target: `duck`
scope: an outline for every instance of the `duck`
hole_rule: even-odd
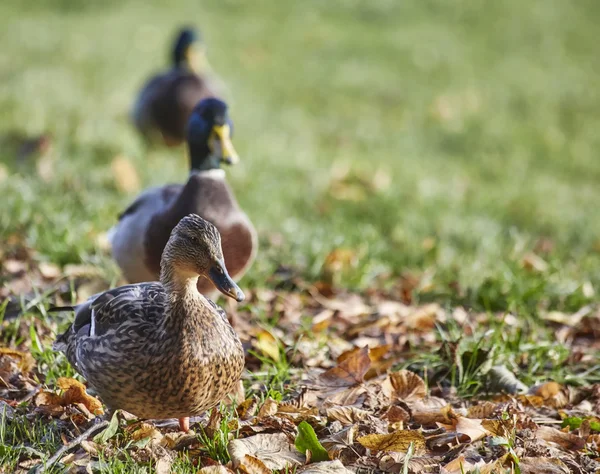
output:
[[[210,74],[210,67],[206,58],[206,48],[198,31],[190,27],[185,27],[180,30],[174,43],[172,55],[173,64],[170,70],[151,77],[142,88],[132,109],[131,116],[134,125],[149,144],[162,142],[169,147],[180,146],[185,140],[186,135],[185,128],[189,117],[194,107],[201,99],[209,97],[217,97],[221,95],[220,88]]]
[[[54,340],[53,348],[64,353],[71,364],[86,380],[110,410],[122,409],[142,419],[178,419],[181,430],[189,432],[189,417],[199,415],[215,406],[229,394],[240,381],[244,365],[244,353],[241,342],[222,309],[198,292],[196,282],[199,278],[208,279],[225,295],[239,301],[244,300],[244,294],[228,273],[223,257],[220,235],[216,227],[198,215],[190,214],[182,219],[173,230],[162,256],[160,281],[139,283],[118,287],[93,296],[80,305],[50,308],[51,311],[75,311],[75,319],[68,329]]]
[[[214,224],[221,234],[225,262],[234,280],[238,281],[245,273],[255,258],[258,244],[255,228],[246,214],[240,207],[226,180],[222,164],[233,165],[240,160],[231,141],[233,126],[226,103],[216,97],[201,100],[192,113],[187,130],[188,153],[190,157],[190,174],[185,184],[173,184],[151,188],[141,193],[127,209],[120,214],[118,222],[107,234],[112,250],[113,257],[121,269],[124,277],[130,283],[157,280],[160,274],[161,256],[172,230],[181,218],[191,213],[197,214]],[[200,279],[198,290],[210,297],[217,293],[210,280]]]

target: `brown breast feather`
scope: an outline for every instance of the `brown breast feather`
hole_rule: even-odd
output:
[[[224,179],[205,176],[201,173],[191,175],[188,181],[176,197],[172,197],[175,187],[165,187],[164,193],[171,193],[164,197],[174,202],[164,211],[154,216],[151,221],[145,238],[146,264],[148,268],[158,280],[160,269],[160,259],[164,248],[174,227],[182,218],[191,213],[197,214],[214,224],[221,234],[222,245],[226,266],[232,277],[240,278],[253,259],[256,247],[255,231],[247,217],[240,208],[231,190]],[[199,290],[204,293],[215,289],[212,283],[205,279],[200,279],[198,285]]]

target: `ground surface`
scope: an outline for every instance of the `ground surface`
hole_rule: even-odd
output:
[[[0,401],[4,414],[0,428],[0,472],[24,471],[47,459],[89,427],[94,403],[61,377],[77,377],[64,359],[49,348],[56,331],[66,326],[68,315],[48,316],[47,304],[80,299],[121,282],[104,244],[104,233],[141,188],[186,178],[183,151],[147,150],[127,122],[128,108],[147,75],[163,67],[173,30],[183,22],[201,25],[208,43],[211,64],[227,86],[241,163],[226,172],[239,200],[258,229],[262,241],[258,260],[240,284],[250,298],[236,309],[239,331],[249,349],[244,382],[249,403],[192,426],[198,435],[180,438],[169,425],[156,430],[123,417],[95,441],[78,442],[53,470],[93,468],[105,472],[189,472],[192,467],[217,462],[255,473],[274,468],[298,471],[309,422],[328,453],[309,443],[313,460],[338,459],[349,468],[388,472],[537,471],[544,457],[548,472],[594,472],[599,469],[600,359],[599,353],[600,229],[597,208],[600,173],[600,101],[597,39],[600,5],[597,1],[440,1],[216,2],[92,2],[45,0],[26,5],[10,0],[0,4],[0,196],[2,332],[0,366]],[[310,464],[311,472],[329,472],[335,466]],[[250,465],[239,446],[261,462]],[[267,463],[264,451],[275,446],[277,453]],[[300,452],[287,442],[298,437],[300,424]]]

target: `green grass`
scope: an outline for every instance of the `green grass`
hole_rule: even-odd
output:
[[[165,66],[173,31],[183,23],[196,23],[204,33],[212,66],[226,84],[235,128],[234,143],[243,161],[226,172],[237,197],[259,231],[262,243],[257,261],[241,283],[242,289],[276,285],[275,269],[288,266],[310,282],[319,281],[326,256],[336,248],[350,249],[358,259],[341,273],[338,285],[357,290],[394,287],[402,275],[415,275],[427,282],[413,290],[415,302],[436,301],[449,307],[460,304],[482,311],[511,311],[522,323],[515,327],[492,321],[487,329],[465,337],[458,326],[440,327],[437,337],[450,352],[412,354],[410,368],[423,372],[431,382],[449,381],[463,397],[484,391],[487,373],[479,359],[516,370],[527,385],[549,379],[578,385],[598,379],[568,364],[569,349],[555,342],[553,330],[539,321],[544,310],[574,311],[595,300],[600,287],[600,221],[597,217],[600,175],[600,100],[597,38],[600,8],[598,1],[504,0],[493,2],[466,0],[250,2],[237,0],[104,2],[101,7],[89,1],[44,0],[30,4],[7,0],[0,3],[0,135],[52,133],[53,178],[43,181],[32,162],[18,163],[10,147],[0,146],[0,160],[9,176],[1,181],[0,243],[15,235],[37,251],[36,259],[61,265],[84,262],[97,266],[107,281],[115,282],[119,272],[96,239],[116,222],[116,216],[135,197],[117,190],[110,164],[115,155],[124,154],[136,167],[144,187],[185,180],[188,171],[182,150],[147,150],[127,120],[136,92],[149,75]],[[282,348],[279,363],[262,357],[263,368],[251,379],[266,386],[260,397],[282,398],[290,372],[292,348]],[[31,347],[47,383],[74,372],[42,342]],[[2,445],[17,437],[51,453],[59,439],[40,437],[35,424],[22,434],[17,425],[2,423]],[[5,323],[1,342],[15,346],[35,333],[19,334],[20,320]],[[548,267],[537,272],[523,268],[523,257],[532,251],[544,258]],[[110,460],[109,472],[147,472],[126,459]],[[213,440],[214,456],[225,460],[224,443]],[[276,317],[253,310],[261,322],[276,324]],[[2,453],[12,467],[19,455],[8,451]],[[537,247],[542,238],[554,245],[545,253]],[[173,467],[184,472],[188,466],[183,458]]]
[[[244,161],[227,173],[240,201],[263,237],[260,257],[243,284],[260,285],[279,262],[295,266],[310,278],[317,278],[324,256],[338,246],[357,250],[359,264],[346,275],[345,283],[358,288],[390,281],[404,271],[433,273],[433,295],[449,294],[448,284],[456,280],[465,291],[461,299],[480,307],[533,309],[532,301],[563,309],[580,305],[582,282],[600,283],[598,240],[600,221],[592,218],[597,199],[600,96],[596,86],[600,71],[593,46],[600,7],[592,0],[569,4],[559,1],[522,2],[507,0],[490,5],[482,2],[301,2],[202,2],[110,4],[100,9],[89,3],[48,1],[35,8],[9,1],[0,6],[3,84],[0,94],[0,117],[3,129],[30,133],[51,132],[55,138],[55,179],[43,184],[29,166],[16,167],[8,154],[1,158],[13,174],[0,185],[5,199],[0,224],[4,236],[18,231],[47,260],[60,263],[91,261],[108,269],[110,259],[98,259],[94,237],[114,224],[117,214],[133,197],[116,192],[109,164],[114,155],[123,153],[135,163],[145,185],[185,180],[187,168],[181,152],[147,152],[126,117],[136,91],[149,74],[164,66],[172,31],[183,21],[194,21],[205,31],[212,65],[228,85],[236,131],[235,143]],[[365,198],[359,202],[340,200],[329,194],[333,170],[345,166],[368,181],[378,169],[392,180],[382,191],[359,190]],[[520,259],[543,236],[554,241],[547,272],[541,277],[521,269]],[[270,234],[283,235],[283,246],[267,248]],[[433,248],[423,248],[424,239],[433,238]]]

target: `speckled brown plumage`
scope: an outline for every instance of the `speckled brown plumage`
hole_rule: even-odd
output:
[[[181,220],[172,233],[163,255],[160,282],[127,285],[94,296],[87,302],[74,308],[77,317],[67,332],[57,338],[54,348],[65,351],[70,362],[87,380],[109,407],[123,409],[143,418],[182,418],[197,415],[214,406],[233,389],[240,378],[244,363],[244,354],[239,338],[229,323],[224,311],[198,293],[196,287],[198,275],[213,279],[224,293],[239,300],[244,297],[224,268],[219,235],[214,226],[197,216],[188,216]]]

